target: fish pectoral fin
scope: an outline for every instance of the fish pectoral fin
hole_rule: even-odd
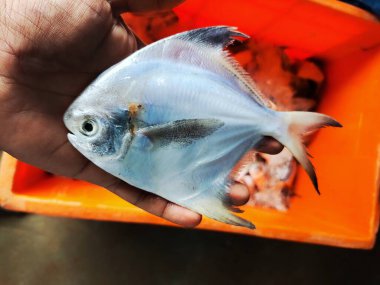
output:
[[[142,129],[141,133],[150,139],[151,142],[156,146],[165,146],[174,143],[184,146],[188,145],[198,140],[206,137],[210,135],[223,126],[224,124],[221,120],[213,119],[183,119],[159,125],[152,126]]]

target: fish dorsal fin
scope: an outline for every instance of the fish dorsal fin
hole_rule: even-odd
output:
[[[273,103],[263,95],[249,75],[229,53],[225,48],[237,38],[249,38],[249,36],[238,31],[235,27],[221,26],[205,27],[181,33],[168,37],[149,45],[130,56],[129,59],[137,63],[145,60],[164,59],[170,59],[203,68],[220,75],[226,78],[229,83],[251,97],[259,104],[268,107],[272,107]]]
[[[182,39],[182,40],[209,46],[215,48],[222,50],[234,41],[238,37],[245,38],[249,38],[249,36],[245,34],[238,31],[236,27],[220,26],[212,26],[214,27],[209,27],[192,30],[185,32],[172,36],[172,38]]]
[[[274,108],[274,103],[269,100],[259,89],[256,84],[251,77],[240,65],[233,57],[231,57],[228,51],[223,51],[224,55],[224,60],[226,63],[226,68],[231,71],[232,74],[237,77],[238,82],[243,85],[243,88],[249,90],[249,95],[253,97],[259,104],[269,108]]]

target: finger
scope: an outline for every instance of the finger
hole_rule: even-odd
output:
[[[137,0],[139,1],[133,0],[108,0],[112,8],[115,13],[120,13],[128,11],[129,12],[139,13],[143,12],[156,11],[168,10],[173,8],[183,2],[185,0]]]
[[[120,15],[116,17],[118,24],[122,26],[127,32],[128,33],[134,36],[137,45],[137,49],[140,49],[146,46],[146,44],[135,34],[133,32],[125,22],[121,16]]]
[[[259,141],[254,147],[255,150],[259,152],[262,152],[270,154],[277,154],[281,152],[284,147],[283,145],[273,138],[271,137],[265,137]]]
[[[112,192],[140,208],[152,214],[163,218],[169,221],[182,226],[187,227],[194,227],[198,225],[201,221],[202,216],[192,211],[170,202],[162,198],[133,187],[123,182],[117,182],[107,188],[112,191]]]
[[[232,204],[236,206],[240,206],[245,204],[248,202],[249,198],[249,192],[247,188],[243,184],[237,183],[233,185],[232,185],[230,189],[230,197]]]
[[[91,163],[89,163],[84,168],[78,176],[76,177],[102,186],[106,188],[123,199],[140,208],[152,214],[163,218],[178,225],[191,228],[196,226],[201,222],[202,216],[192,211],[172,203],[162,198],[144,191],[136,188],[106,173]]]
[[[88,161],[81,167],[79,172],[75,174],[75,178],[91,182],[106,188],[128,202],[152,214],[163,218],[178,225],[186,227],[196,227],[201,221],[201,215],[182,207],[172,203],[162,198],[131,186],[124,182],[105,172],[90,162]]]
[[[138,48],[138,44],[135,36],[130,30],[125,28],[120,22],[116,22],[105,38],[103,40],[94,56],[95,60],[87,68],[92,72],[100,72],[104,70],[125,58],[132,53]]]

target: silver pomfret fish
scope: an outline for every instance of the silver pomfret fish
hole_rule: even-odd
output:
[[[189,31],[161,40],[142,49],[105,71],[77,98],[64,115],[64,123],[70,131],[68,138],[74,147],[95,164],[106,171],[130,184],[211,218],[225,223],[252,228],[253,224],[233,214],[237,209],[232,207],[228,199],[229,173],[242,156],[265,136],[271,136],[284,145],[295,157],[307,172],[318,192],[317,178],[302,141],[302,135],[324,126],[341,126],[338,122],[322,114],[307,112],[276,112],[270,108],[270,102],[263,98],[248,75],[243,70],[223,49],[237,37],[249,37],[230,27],[218,26]]]

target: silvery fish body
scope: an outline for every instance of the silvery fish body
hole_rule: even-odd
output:
[[[265,136],[271,136],[286,146],[306,170],[317,188],[316,177],[301,141],[301,134],[326,125],[339,126],[337,122],[324,115],[306,112],[277,112],[269,108],[270,103],[262,97],[251,80],[224,49],[234,38],[247,36],[230,27],[219,26],[200,29],[175,35],[143,48],[101,74],[76,100],[65,113],[64,121],[71,133],[67,136],[73,146],[94,163],[106,171],[135,186],[214,219],[231,224],[253,228],[253,224],[231,213],[235,209],[230,205],[228,197],[229,173],[243,155]]]

